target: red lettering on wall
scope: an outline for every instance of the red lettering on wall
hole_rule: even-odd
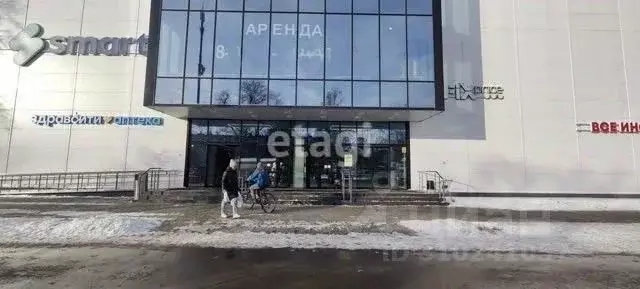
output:
[[[610,131],[609,123],[605,122],[601,122],[603,123],[600,123],[600,128],[601,132],[605,133],[609,133]]]
[[[630,127],[631,133],[638,133],[639,131],[639,124],[636,122],[632,123],[631,123]]]
[[[592,129],[592,133],[600,133],[600,128],[598,123],[596,122],[592,122],[591,125]]]
[[[621,124],[621,132],[624,133],[628,133],[630,132],[629,127],[630,129],[630,123],[626,122],[625,122]]]
[[[613,133],[617,133],[618,131],[618,123],[614,122],[611,122],[610,125],[610,132]]]

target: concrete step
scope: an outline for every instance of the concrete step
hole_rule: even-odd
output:
[[[367,192],[359,192],[353,194],[354,200],[354,205],[426,205],[440,206],[447,204],[437,195],[420,193],[402,192],[385,193]],[[342,193],[330,192],[304,191],[269,191],[278,199],[279,204],[314,205],[331,205],[352,204],[348,201],[342,201]],[[176,190],[150,194],[150,201],[157,202],[165,202],[170,203],[174,202],[201,203],[218,203],[222,200],[219,192],[208,190]]]

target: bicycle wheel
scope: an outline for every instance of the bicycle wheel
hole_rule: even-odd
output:
[[[276,208],[277,201],[275,197],[270,193],[263,192],[261,198],[261,202],[260,202],[262,209],[265,213],[272,213]]]

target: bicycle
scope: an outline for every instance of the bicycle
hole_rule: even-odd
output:
[[[256,203],[260,205],[262,209],[265,213],[271,213],[276,210],[277,200],[273,194],[264,191],[264,189],[260,189],[256,190],[256,199],[253,198],[250,191],[249,186],[245,186],[240,193],[243,199],[244,205],[249,207],[249,209],[253,209]]]

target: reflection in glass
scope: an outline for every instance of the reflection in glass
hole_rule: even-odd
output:
[[[246,13],[244,23],[244,38],[243,47],[242,70],[242,76],[248,78],[266,78],[268,74],[268,65],[269,57],[268,50],[270,30],[269,13]]]
[[[406,71],[406,20],[405,16],[381,16],[381,71],[383,80],[407,80]]]
[[[409,80],[434,81],[434,52],[433,29],[433,21],[432,17],[422,16],[407,16],[408,28],[408,48]]]
[[[353,79],[364,80],[379,80],[379,41],[378,16],[360,15],[354,15],[353,56],[353,63],[354,69],[353,74]]]
[[[407,0],[407,13],[410,14],[422,14],[431,15],[432,13],[432,0]]]
[[[239,88],[239,80],[214,79],[213,83],[212,104],[219,105],[239,105],[239,96],[238,92]]]
[[[186,36],[187,16],[187,12],[163,11],[160,31],[160,37],[157,74],[159,76],[182,77],[184,70],[185,44]]]
[[[326,52],[326,79],[351,79],[352,49],[351,43],[352,39],[351,34],[351,15],[327,15]]]
[[[269,105],[274,106],[295,106],[295,94],[296,90],[295,81],[279,80],[271,80],[269,86],[269,90],[270,94],[269,99]]]
[[[267,105],[268,91],[267,82],[262,80],[242,80],[241,87],[241,96],[240,100],[242,105]]]
[[[242,141],[245,142],[257,142],[258,138],[258,122],[252,121],[243,121],[242,124],[241,133]]]
[[[324,0],[300,0],[300,11],[303,12],[323,12],[324,10],[324,4],[325,6]]]
[[[305,79],[322,79],[324,75],[324,16],[317,14],[300,14],[299,17],[298,33],[299,37],[298,46],[298,78]]]
[[[184,100],[184,104],[210,104],[211,98],[211,79],[186,79],[185,81]]]
[[[216,8],[216,1],[214,0],[190,0],[191,4],[190,5],[190,10],[215,10]],[[174,2],[173,0],[169,0],[169,1]]]
[[[389,123],[369,122],[363,122],[358,124],[357,133],[358,139],[363,141],[369,144],[389,144]]]
[[[182,97],[183,79],[158,78],[156,82],[156,89],[155,104],[182,104]]]
[[[193,120],[191,126],[191,141],[194,142],[202,142],[207,141],[208,129],[208,121],[206,120]]]
[[[404,82],[383,82],[381,85],[381,107],[407,107],[407,84]]]
[[[404,14],[405,12],[405,0],[380,0],[380,12],[386,14]]]
[[[353,7],[354,13],[378,13],[378,0],[353,0]]]
[[[237,11],[242,11],[243,7],[243,1],[239,0],[218,0],[218,10]],[[220,23],[222,22],[217,22]]]
[[[433,83],[409,83],[409,106],[419,108],[433,108],[435,105],[435,89]]]
[[[296,35],[295,30],[297,19],[296,14],[284,13],[279,14],[275,13],[272,16],[272,22],[271,50],[270,77],[273,78],[278,78],[295,79],[296,73]]]
[[[209,141],[213,142],[222,143],[234,143],[239,141],[239,131],[240,123],[236,121],[212,120],[209,123]]]
[[[323,81],[298,81],[298,93],[297,106],[323,106]]]
[[[266,12],[270,11],[270,0],[245,0],[245,11],[262,11]],[[276,1],[280,1],[278,0],[273,0]],[[242,1],[237,1],[240,2]]]
[[[407,140],[406,125],[403,123],[396,123],[394,122],[390,124],[390,143],[393,144],[405,144]]]
[[[351,106],[351,83],[346,81],[325,81],[325,89],[326,89],[324,106]]]
[[[298,0],[274,0],[272,4],[272,11],[276,11],[291,12],[297,11],[297,4]],[[275,21],[274,19],[274,23],[278,23]]]
[[[202,143],[195,143],[190,146],[189,151],[189,164],[188,179],[188,183],[190,187],[201,187],[205,185],[206,165],[206,158],[207,148],[206,144]]]
[[[208,77],[212,76],[212,65],[214,50],[212,45],[214,37],[214,30],[215,12],[191,12],[189,18],[189,27],[187,47],[186,68],[185,76],[190,77],[197,77],[201,76]]]
[[[162,0],[162,9],[187,9],[189,0]]]
[[[215,77],[239,77],[240,67],[241,48],[242,26],[242,13],[229,13],[223,12],[217,14],[216,36],[215,55]]]
[[[353,107],[379,107],[379,82],[353,82]]]
[[[407,186],[406,181],[407,177],[406,162],[407,161],[406,148],[403,152],[403,147],[392,147],[390,151],[390,183],[391,189],[406,189]]]
[[[329,13],[347,13],[351,12],[352,5],[351,0],[326,0],[326,12]]]

